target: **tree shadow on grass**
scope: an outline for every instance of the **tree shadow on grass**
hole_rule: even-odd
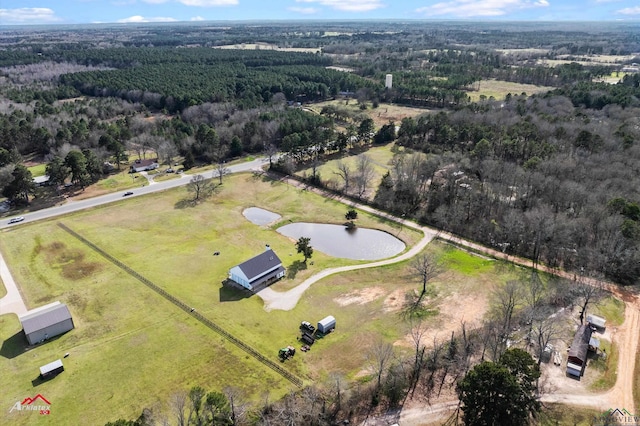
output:
[[[23,331],[19,331],[19,332],[10,337],[3,342],[0,348],[0,356],[8,359],[12,359],[25,352],[27,348],[25,337]]]
[[[179,209],[191,208],[195,207],[199,204],[196,200],[190,199],[183,199],[175,203],[174,208]]]
[[[299,260],[295,260],[291,265],[287,267],[287,278],[290,279],[295,279],[296,275],[297,275],[298,271],[307,269],[307,264],[304,262]]]
[[[230,302],[242,300],[251,297],[254,293],[237,285],[227,279],[222,282],[222,286],[219,290],[219,298],[220,302]]]

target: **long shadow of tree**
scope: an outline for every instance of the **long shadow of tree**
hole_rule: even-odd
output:
[[[307,264],[304,262],[299,260],[295,260],[287,269],[287,278],[289,279],[293,279],[297,276],[298,271],[307,269]]]

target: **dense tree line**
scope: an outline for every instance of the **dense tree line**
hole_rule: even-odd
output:
[[[632,212],[640,201],[638,190],[639,135],[636,124],[638,110],[611,104],[601,109],[576,108],[567,97],[547,95],[533,98],[511,97],[505,102],[488,103],[478,108],[466,108],[450,114],[445,113],[404,119],[400,127],[398,143],[427,153],[427,157],[407,156],[397,158],[390,173],[385,176],[375,198],[378,205],[401,214],[415,217],[426,222],[508,252],[569,269],[583,268],[591,273],[604,275],[621,283],[632,284],[640,278],[640,224]]]

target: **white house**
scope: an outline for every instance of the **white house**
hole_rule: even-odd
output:
[[[143,160],[136,160],[130,167],[131,173],[136,172],[146,171],[153,170],[159,167],[158,159],[145,159]]]
[[[229,270],[229,279],[249,290],[255,291],[285,276],[285,270],[281,261],[273,250],[267,245],[267,249],[262,253],[234,267]]]

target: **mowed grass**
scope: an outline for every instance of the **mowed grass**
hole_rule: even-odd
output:
[[[619,351],[617,345],[606,340],[600,338],[600,349],[606,352],[606,358],[599,357],[596,359],[589,361],[589,366],[602,373],[591,385],[590,388],[595,391],[604,391],[610,389],[615,385],[617,378],[617,369],[619,357]]]
[[[374,176],[369,185],[370,189],[368,195],[372,195],[375,191],[383,177],[392,167],[392,160],[397,152],[401,152],[405,149],[400,147],[394,150],[394,144],[373,147],[363,152],[354,152],[346,154],[341,158],[333,159],[325,162],[316,169],[319,174],[321,179],[329,188],[342,190],[344,186],[344,180],[337,174],[339,162],[346,164],[353,175],[357,169],[358,155],[363,154],[369,156],[373,164]],[[307,177],[312,175],[312,170],[310,167],[296,171],[296,175],[302,177]],[[350,192],[354,185],[352,182]]]
[[[578,407],[559,404],[544,404],[544,407],[539,416],[537,424],[544,426],[591,426],[599,420],[603,413],[602,411],[583,407]]]
[[[340,99],[315,103],[305,107],[319,114],[323,107],[330,105],[345,108],[355,114],[367,114],[374,122],[374,126],[376,130],[383,125],[393,122],[399,126],[403,118],[410,117],[415,117],[432,111],[428,109],[385,103],[380,103],[377,108],[373,108],[371,102],[366,102],[367,109],[361,110],[356,99]],[[355,123],[356,127],[360,123]]]
[[[41,393],[52,402],[52,415],[37,419],[45,424],[100,424],[120,417],[135,418],[144,407],[166,403],[173,392],[197,385],[213,390],[229,385],[241,388],[249,399],[255,401],[267,390],[274,399],[293,389],[292,385],[80,242],[56,225],[60,221],[276,362],[278,347],[296,343],[297,326],[303,318],[314,322],[330,313],[341,316],[329,306],[300,304],[294,310],[266,312],[260,298],[221,286],[229,268],[264,250],[266,242],[279,254],[287,268],[300,260],[291,241],[271,229],[251,224],[241,215],[244,208],[257,205],[283,215],[283,222],[304,220],[342,224],[347,206],[289,186],[248,175],[225,177],[225,183],[211,199],[194,207],[184,199],[190,196],[184,188],[138,198],[2,232],[0,246],[30,309],[57,300],[68,304],[77,327],[69,333],[25,352],[25,341],[15,314],[1,316],[0,371],[4,379],[0,406],[10,407],[18,400]],[[315,252],[312,264],[287,281],[297,282],[327,267],[356,263]],[[314,365],[314,358],[299,355],[284,366],[308,382],[323,365]],[[40,384],[36,382],[38,367],[61,357],[67,352],[71,355],[64,359],[66,371],[53,380]],[[400,229],[361,212],[358,225],[382,229],[397,234]],[[30,414],[13,412],[10,416],[14,424],[29,424],[34,421]],[[409,246],[422,237],[416,232],[403,229],[400,235]],[[353,337],[353,332],[336,334],[337,340],[327,339],[327,348]],[[313,287],[322,289],[320,282]]]
[[[480,89],[477,91],[471,91],[467,93],[473,103],[479,101],[481,96],[485,96],[488,100],[491,96],[497,100],[501,100],[505,99],[506,95],[510,93],[513,95],[519,95],[523,93],[530,95],[549,91],[554,89],[552,87],[538,86],[529,84],[525,84],[492,79],[480,81]]]

